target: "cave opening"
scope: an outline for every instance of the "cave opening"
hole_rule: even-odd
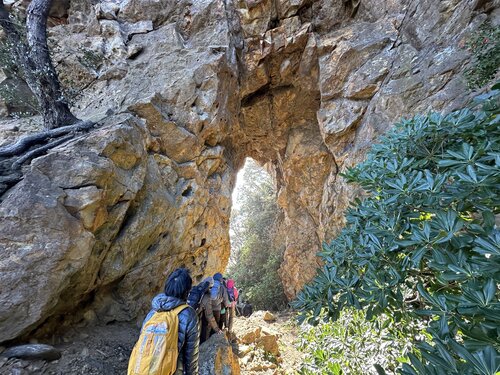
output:
[[[284,237],[281,232],[283,225],[283,215],[277,201],[277,188],[275,179],[269,171],[269,165],[259,165],[253,158],[246,158],[244,165],[238,173],[232,197],[233,202],[230,221],[230,235],[231,251],[226,273],[229,278],[233,278],[241,292],[241,300],[251,303],[256,309],[268,309],[277,311],[286,307],[287,301],[279,273],[279,269],[282,262],[285,248]]]

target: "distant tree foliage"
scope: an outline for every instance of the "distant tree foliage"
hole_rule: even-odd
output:
[[[255,309],[278,310],[284,308],[287,302],[279,276],[278,271],[283,259],[283,246],[279,244],[276,234],[280,210],[276,201],[276,191],[271,176],[252,160],[248,159],[243,174],[243,183],[238,193],[239,207],[233,210],[231,221],[232,243],[233,249],[228,274],[235,279],[237,287],[243,291],[243,297],[253,304]]]
[[[301,292],[294,304],[312,323],[324,312],[332,319],[337,319],[341,311],[348,307],[366,310],[366,318],[389,316],[397,320],[411,320],[424,322],[429,339],[416,342],[417,350],[409,354],[410,363],[405,363],[399,371],[403,374],[496,375],[500,369],[500,290],[500,230],[495,221],[500,213],[500,84],[496,84],[490,92],[477,98],[471,107],[447,115],[431,114],[402,121],[373,147],[365,162],[347,171],[345,177],[349,182],[359,184],[368,193],[365,200],[356,200],[346,214],[347,226],[336,239],[325,245],[320,255],[325,263],[312,283]]]

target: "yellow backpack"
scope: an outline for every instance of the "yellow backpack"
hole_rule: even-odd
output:
[[[132,351],[128,367],[127,375],[171,375],[175,373],[177,367],[178,347],[178,314],[185,308],[189,306],[187,304],[183,304],[170,311],[162,312],[155,312],[142,328],[139,338]]]

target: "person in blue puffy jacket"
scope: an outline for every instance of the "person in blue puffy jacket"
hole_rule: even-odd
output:
[[[198,375],[199,338],[198,319],[197,313],[192,307],[188,306],[181,311],[178,315],[179,322],[178,335],[178,358],[176,375]],[[158,294],[152,301],[152,309],[145,318],[143,325],[151,318],[156,311],[168,311],[173,309],[182,304],[186,304],[187,298],[192,285],[192,280],[187,269],[183,268],[178,268],[168,278],[165,284],[164,293]]]

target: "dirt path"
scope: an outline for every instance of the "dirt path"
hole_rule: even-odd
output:
[[[133,323],[116,323],[107,325],[81,328],[73,328],[62,336],[58,336],[43,343],[52,344],[63,353],[61,359],[52,362],[19,360],[0,357],[0,375],[121,375],[126,374],[129,355],[138,336],[139,330]],[[302,355],[295,347],[297,339],[297,330],[293,323],[293,316],[289,313],[276,314],[276,322],[269,323],[263,320],[264,312],[255,312],[250,318],[236,317],[234,324],[234,330],[239,339],[233,343],[233,350],[239,354],[242,375],[294,374],[300,366]],[[255,337],[254,341],[246,344],[241,341],[248,333],[259,331],[259,337]],[[275,353],[266,352],[265,347]],[[261,339],[267,336],[272,338]]]
[[[264,321],[265,312],[257,311],[248,318],[240,317],[235,320],[235,325],[234,330],[238,338],[235,347],[235,352],[239,355],[240,359],[241,374],[246,375],[266,375],[289,374],[296,374],[303,359],[303,355],[297,348],[299,333],[294,318],[293,314],[289,312],[275,314],[276,321]]]
[[[50,362],[40,361],[29,361],[0,358],[0,375],[29,375],[33,374],[42,375],[122,375],[127,373],[128,358],[139,332],[133,324],[127,323],[118,323],[102,326],[87,327],[80,329],[72,329],[63,336],[55,337],[56,343],[44,342],[53,345],[63,353],[60,360]]]

